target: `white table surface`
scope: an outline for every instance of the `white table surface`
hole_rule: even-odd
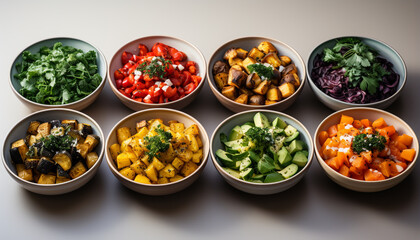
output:
[[[383,192],[367,194],[349,191],[331,182],[315,160],[305,178],[289,191],[270,196],[256,196],[243,193],[230,187],[219,175],[210,161],[198,181],[182,192],[164,197],[151,197],[135,193],[121,185],[111,173],[104,159],[96,176],[87,185],[76,191],[62,196],[44,196],[31,193],[18,186],[1,166],[0,171],[0,239],[229,239],[418,239],[420,232],[420,173],[418,164],[411,175],[398,186]],[[212,53],[224,42],[244,36],[264,36],[278,39],[295,48],[306,62],[310,52],[316,45],[330,38],[348,35],[366,36],[382,40],[395,48],[405,60],[408,71],[408,82],[400,98],[387,110],[401,117],[418,133],[420,74],[419,56],[420,52],[420,1],[413,1],[225,1],[123,1],[72,1],[0,1],[0,85],[1,141],[13,125],[31,112],[13,94],[8,84],[11,63],[19,52],[31,44],[45,38],[67,36],[83,39],[97,46],[109,61],[116,50],[125,43],[137,38],[150,35],[167,35],[182,38],[197,46],[208,61]],[[106,135],[115,123],[132,111],[121,104],[106,84],[98,100],[84,111],[98,122]],[[210,137],[219,122],[232,114],[217,101],[206,84],[196,101],[184,110],[201,121]],[[332,112],[317,100],[307,84],[302,94],[294,105],[285,112],[299,119],[312,134],[321,120]]]

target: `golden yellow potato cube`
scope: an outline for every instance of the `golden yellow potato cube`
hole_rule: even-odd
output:
[[[114,143],[116,144],[111,145],[109,149],[110,151],[111,156],[114,161],[118,158],[117,157],[121,152],[120,145],[118,143]]]
[[[172,143],[174,148],[181,148],[179,147],[185,148],[189,142],[186,136],[182,133],[176,133],[173,137],[173,141]]]
[[[198,165],[191,161],[186,163],[185,164],[181,170],[180,169],[180,174],[186,177],[194,172],[198,167]]]
[[[157,172],[153,164],[150,164],[145,171],[146,175],[151,181],[156,182],[158,180],[157,173]]]
[[[74,179],[84,174],[87,170],[85,166],[82,162],[78,162],[69,170],[69,174],[72,179]]]
[[[87,154],[86,160],[86,164],[89,170],[97,161],[98,159],[98,154],[95,152],[91,152]]]
[[[254,47],[253,50],[252,48],[248,55],[248,57],[250,57],[256,60],[257,61],[261,60],[264,56],[264,53],[259,50],[258,49]]]
[[[132,136],[140,139],[142,139],[146,136],[149,131],[150,130],[146,127],[141,128],[135,135]]]
[[[122,152],[133,152],[131,147],[130,144],[132,140],[132,137],[128,137],[130,138],[125,139],[121,144],[120,148]]]
[[[147,167],[147,165],[141,161],[139,160],[135,161],[132,165],[131,163],[130,168],[137,174],[141,174],[145,175],[145,172],[144,171]]]
[[[178,132],[182,133],[185,129],[185,125],[182,123],[172,123],[168,126],[170,126],[170,130],[174,132]]]
[[[183,179],[185,177],[183,177],[179,175],[176,175],[168,180],[171,182],[175,182]]]
[[[149,157],[150,156],[146,155],[142,157],[141,160],[146,166],[149,166],[151,162],[149,161]]]
[[[186,134],[187,139],[189,140],[188,149],[192,151],[193,152],[194,152],[198,151],[199,147],[196,139],[194,135],[190,134]]]
[[[145,184],[151,184],[151,182],[149,178],[143,175],[140,174],[136,176],[134,180],[136,182],[142,183]]]
[[[159,171],[165,167],[165,165],[155,157],[153,157],[152,163],[157,171]]]
[[[72,180],[70,178],[60,177],[56,177],[56,182],[55,183],[57,184],[66,182]]]
[[[176,169],[171,164],[167,164],[169,165],[166,165],[163,169],[159,171],[159,177],[163,177],[170,178],[175,176],[176,174]]]
[[[199,129],[197,125],[196,124],[192,124],[192,125],[188,127],[188,128],[184,130],[184,134],[189,134],[198,135],[199,133]]]
[[[172,161],[172,165],[178,170],[180,170],[184,164],[184,162],[178,158],[177,157]]]
[[[118,129],[117,130],[117,139],[119,144],[120,144],[125,140],[130,137],[131,137],[130,129],[127,127],[122,127]]]
[[[56,176],[51,174],[41,174],[38,180],[38,184],[55,184],[56,180]]]
[[[164,152],[159,154],[159,160],[165,163],[169,163],[170,162],[176,157],[176,153],[174,149],[173,148],[172,144],[170,144],[168,149]]]
[[[135,178],[136,174],[137,173],[130,168],[131,167],[126,167],[119,171],[121,175],[122,174],[125,178],[126,177],[131,180],[133,180]]]
[[[24,164],[16,164],[16,170],[18,174],[19,177],[23,179],[28,181],[32,181],[33,179],[33,174],[32,169],[25,169]]]
[[[244,59],[242,63],[244,68],[249,75],[251,73],[247,67],[249,65],[257,63],[257,62],[254,58],[248,57]]]
[[[279,86],[279,89],[281,93],[283,98],[286,98],[290,96],[295,92],[295,88],[293,84],[291,83],[283,83],[283,84]]]
[[[258,47],[258,51],[259,50],[265,53],[266,54],[271,53],[269,52],[273,52],[277,54],[277,49],[273,46],[271,42],[265,41],[263,41],[263,43],[262,41]]]
[[[200,149],[201,147],[202,149],[203,145],[202,141],[199,135],[197,135],[196,138],[197,143]]]
[[[192,162],[196,163],[200,163],[203,157],[203,150],[201,149],[200,148],[197,152],[193,153]]]
[[[180,148],[177,153],[177,157],[181,159],[182,161],[187,162],[191,160],[193,155],[193,152],[187,148]]]
[[[123,168],[131,165],[132,163],[132,162],[136,161],[137,158],[135,154],[131,152],[123,152],[117,156],[117,167],[118,169],[122,169]]]
[[[169,182],[168,178],[162,177],[164,178],[159,178],[157,183],[160,184],[164,184],[169,183]]]
[[[137,157],[138,157],[142,156],[144,152],[143,147],[140,143],[140,142],[139,138],[133,136],[131,141],[130,142],[128,146],[132,147],[131,148],[131,151],[135,153]]]

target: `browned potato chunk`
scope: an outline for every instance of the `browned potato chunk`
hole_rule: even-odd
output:
[[[294,73],[286,75],[283,79],[282,78],[281,84],[286,83],[292,83],[295,87],[299,87],[300,83],[300,81],[298,75]]]
[[[283,66],[286,66],[290,64],[291,63],[291,59],[287,56],[280,56],[280,60],[281,60]]]
[[[239,58],[230,58],[228,61],[230,66],[232,67],[233,66],[237,65],[241,67],[242,67],[242,62],[243,60]]]
[[[236,97],[235,102],[243,104],[247,104],[248,100],[248,95],[246,94],[241,94],[237,99]]]
[[[272,52],[270,53],[268,53],[262,60],[263,63],[267,63],[271,65],[275,68],[277,68],[282,65],[282,63],[280,59],[278,57],[276,53]]]
[[[237,58],[238,57],[242,59],[245,59],[247,57],[248,51],[245,50],[241,48],[237,48],[236,50],[237,54]]]
[[[232,49],[227,50],[224,55],[224,59],[227,60],[234,58],[236,58],[238,54],[237,53],[235,49],[234,48],[230,48]]]
[[[260,95],[254,95],[250,97],[249,102],[248,104],[253,105],[264,105],[265,101],[265,100],[264,96]]]
[[[283,98],[286,98],[290,96],[295,92],[295,88],[293,84],[291,83],[283,83],[283,84],[279,86],[279,89],[281,93]]]
[[[136,123],[136,131],[139,132],[143,127],[147,127],[147,122],[146,120],[142,120],[142,121]]]
[[[228,85],[234,86],[240,88],[245,84],[247,78],[247,74],[244,72],[242,70],[239,66],[234,66],[229,70],[228,81]]]
[[[273,101],[267,100],[265,101],[265,105],[269,105],[272,104],[277,103],[277,101]]]
[[[221,89],[227,85],[228,85],[228,74],[223,72],[221,73],[216,74],[214,78],[215,80],[215,82],[218,88]]]
[[[277,54],[277,50],[276,49],[271,43],[267,41],[263,41],[263,43],[262,41],[258,47],[258,51],[259,50],[265,53],[266,54],[270,53],[271,52],[275,52],[273,53]]]
[[[257,61],[261,60],[264,56],[264,53],[259,50],[258,49],[254,47],[255,48],[252,48],[248,55],[248,57],[255,59]]]
[[[250,89],[253,89],[259,85],[262,81],[258,74],[256,73],[250,73],[252,74],[248,75],[246,82],[246,87]]]
[[[248,74],[250,74],[251,73],[247,67],[249,65],[257,63],[257,61],[255,59],[248,57],[244,59],[242,63],[242,65]]]
[[[265,95],[267,92],[269,88],[270,84],[271,83],[267,80],[266,80],[262,82],[254,89],[253,90],[254,92],[261,95]]]
[[[281,98],[281,94],[278,88],[276,87],[272,87],[274,88],[270,88],[267,92],[266,96],[267,100],[272,101],[279,101]]]

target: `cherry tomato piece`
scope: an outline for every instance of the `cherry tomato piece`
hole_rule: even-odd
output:
[[[129,80],[127,76],[123,81],[122,79],[122,87],[125,88],[131,87],[132,85]]]
[[[144,44],[139,44],[138,49],[139,47],[139,56],[147,56],[145,55],[149,52],[147,46],[143,45]]]
[[[197,87],[193,84],[195,83],[190,83],[184,87],[185,93],[185,94],[189,94]]]
[[[121,59],[123,65],[127,64],[132,57],[133,55],[132,53],[124,51],[122,54]]]
[[[164,91],[164,95],[166,98],[170,98],[174,96],[177,92],[177,88],[169,87]]]
[[[124,77],[124,74],[122,73],[120,69],[116,70],[114,73],[114,77],[116,80],[121,79],[125,78]]]

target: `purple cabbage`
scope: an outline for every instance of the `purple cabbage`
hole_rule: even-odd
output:
[[[392,69],[393,65],[390,62],[383,58],[377,57],[377,62],[379,62],[384,69],[390,73],[389,75],[385,75],[379,83],[379,87],[376,93],[372,95],[367,92],[360,89],[360,87],[353,87],[348,78],[344,75],[345,73],[344,69],[334,69],[334,65],[323,61],[322,57],[319,53],[315,58],[311,76],[315,84],[321,91],[334,98],[345,102],[361,104],[376,102],[387,98],[393,95],[397,90],[400,76]]]

